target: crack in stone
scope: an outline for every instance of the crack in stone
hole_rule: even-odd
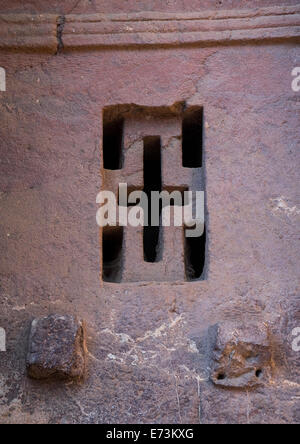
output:
[[[62,16],[59,16],[57,20],[57,50],[56,55],[60,53],[64,48],[63,37],[63,33],[66,20],[66,18],[63,14]]]

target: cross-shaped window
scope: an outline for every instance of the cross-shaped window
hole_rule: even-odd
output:
[[[148,198],[148,225],[144,227],[119,226],[102,228],[102,275],[104,281],[113,282],[166,281],[187,281],[205,279],[206,232],[199,238],[189,238],[185,236],[185,226],[162,227],[161,221],[153,226],[151,222],[153,218],[152,192],[180,192],[183,196],[185,191],[204,190],[203,155],[203,107],[186,107],[182,102],[170,107],[143,107],[135,105],[127,105],[111,106],[104,109],[103,120],[103,189],[113,191],[118,197],[119,183],[127,183],[128,194],[134,191],[144,191]],[[160,208],[160,217],[163,209],[161,203]],[[174,205],[172,199],[170,204]]]

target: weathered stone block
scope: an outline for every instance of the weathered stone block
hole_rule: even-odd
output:
[[[253,388],[265,383],[269,374],[270,376],[272,353],[267,330],[265,326],[249,325],[241,326],[231,323],[226,323],[213,327],[215,330],[215,345],[212,351],[212,369],[211,378],[214,384],[226,388]]]
[[[35,379],[80,379],[84,376],[85,368],[85,343],[84,324],[75,317],[68,315],[61,315],[55,314],[40,319],[36,319],[32,322],[27,360],[27,371],[29,376]]]

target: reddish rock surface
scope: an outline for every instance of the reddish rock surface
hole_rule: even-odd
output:
[[[78,380],[84,377],[85,369],[85,342],[83,322],[71,316],[57,315],[58,314],[45,317],[40,319],[36,319],[32,322],[29,343],[27,359],[27,371],[29,376],[35,379],[73,379]]]
[[[299,352],[292,350],[292,330],[299,326],[299,220],[300,216],[299,173],[299,94],[291,89],[291,70],[300,64],[299,46],[295,39],[270,42],[181,46],[177,47],[88,49],[54,53],[0,50],[0,64],[7,72],[7,91],[0,94],[0,305],[0,327],[6,328],[7,352],[0,355],[0,423],[300,423],[299,403],[300,395]],[[109,105],[133,103],[145,106],[168,106],[184,100],[188,106],[203,106],[205,119],[206,196],[208,216],[208,278],[203,282],[142,283],[103,284],[101,277],[101,246],[96,218],[96,196],[104,182],[101,172],[102,110]],[[59,381],[44,383],[26,377],[26,354],[31,321],[53,313],[66,313],[87,321],[88,373],[85,382],[69,384]],[[272,338],[272,371],[259,387],[221,388],[211,380],[213,352],[207,333],[210,327],[228,322],[238,326],[265,325]],[[296,4],[296,1],[273,1],[237,2],[224,0],[220,6],[217,2],[121,2],[93,2],[42,2],[0,2],[0,12],[54,13],[117,12],[152,10],[194,11],[194,7],[211,9]],[[243,342],[254,341],[245,329]]]
[[[174,12],[183,11],[198,11],[206,9],[213,10],[240,8],[255,8],[282,5],[293,5],[298,4],[298,0],[225,0],[150,0],[66,0],[63,2],[56,0],[51,1],[51,5],[48,0],[33,0],[29,1],[24,4],[18,0],[10,0],[9,5],[6,0],[0,0],[0,11],[10,12],[49,13],[56,13],[63,14],[78,13],[109,13],[151,11],[170,11]]]

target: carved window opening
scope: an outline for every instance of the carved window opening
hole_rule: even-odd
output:
[[[207,236],[207,226],[201,237],[185,237],[187,227],[179,226],[163,227],[161,221],[163,207],[160,203],[160,226],[151,226],[152,207],[151,202],[151,192],[178,191],[184,196],[184,191],[203,191],[205,187],[203,152],[203,107],[198,106],[186,107],[184,103],[178,103],[170,107],[146,107],[135,105],[121,105],[105,107],[103,115],[103,190],[112,190],[118,200],[119,183],[128,183],[128,195],[133,191],[144,191],[148,197],[148,208],[149,226],[129,227],[106,227],[102,229],[102,281],[115,283],[152,281],[163,282],[204,280],[206,276]],[[135,205],[122,202],[121,206],[127,206],[129,211]],[[171,200],[168,206],[175,208],[175,203]]]

